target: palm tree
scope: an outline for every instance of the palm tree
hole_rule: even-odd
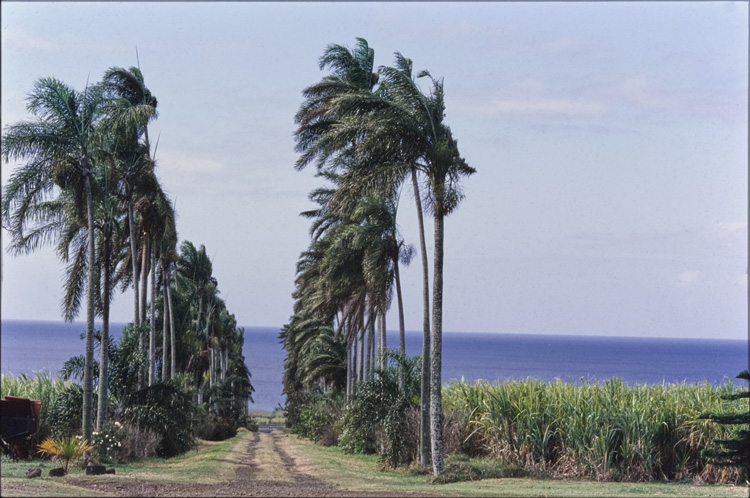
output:
[[[353,247],[363,251],[363,271],[374,307],[380,322],[380,357],[378,362],[379,368],[384,369],[385,335],[385,313],[390,306],[392,290],[394,287],[397,295],[399,324],[399,352],[405,355],[405,331],[399,269],[399,262],[409,264],[413,251],[412,247],[404,245],[404,241],[398,237],[396,222],[397,207],[392,198],[375,195],[368,195],[356,207],[352,215],[353,224],[347,227],[353,234]],[[403,388],[403,369],[399,369],[399,379]]]
[[[440,475],[443,471],[441,380],[444,217],[456,208],[463,196],[460,187],[460,179],[475,172],[460,155],[450,129],[443,121],[445,109],[443,83],[432,78],[428,71],[422,71],[417,77],[430,77],[432,84],[430,95],[424,95],[411,77],[411,61],[396,53],[396,67],[380,68],[384,96],[349,94],[338,96],[329,103],[333,113],[340,118],[340,124],[325,135],[316,146],[324,153],[345,148],[351,143],[349,155],[368,159],[351,163],[351,167],[364,167],[362,175],[404,178],[415,166],[426,176],[429,186],[428,207],[433,213],[435,229],[433,272],[433,286],[430,393],[431,444],[434,475]]]
[[[153,385],[156,380],[156,339],[155,322],[156,300],[156,274],[157,260],[161,258],[162,254],[166,257],[174,253],[177,239],[174,209],[170,200],[158,184],[150,196],[150,202],[144,202],[141,211],[141,217],[146,235],[147,245],[150,249],[151,259],[151,297],[149,343],[149,385]]]
[[[143,74],[137,66],[126,69],[119,67],[112,67],[106,71],[103,80],[109,100],[109,117],[115,127],[134,132],[132,136],[135,144],[142,135],[145,141],[145,155],[134,154],[124,173],[126,202],[128,209],[128,216],[134,299],[134,324],[141,324],[139,309],[139,275],[137,265],[137,239],[135,226],[134,191],[141,175],[153,169],[147,124],[158,117],[157,106],[158,102],[145,85]]]
[[[321,82],[306,89],[303,93],[306,99],[295,118],[299,126],[295,136],[297,140],[296,150],[302,154],[296,165],[297,170],[316,160],[320,172],[331,158],[338,155],[334,162],[340,166],[356,161],[362,162],[363,156],[347,153],[347,147],[356,142],[357,124],[353,127],[344,142],[324,140],[336,126],[343,126],[332,103],[337,98],[346,95],[375,100],[391,98],[391,91],[387,84],[380,87],[377,92],[372,91],[379,78],[379,73],[373,73],[374,51],[368,47],[366,40],[359,38],[357,46],[352,52],[340,45],[330,45],[320,60],[320,69],[330,65],[334,72]],[[417,175],[417,166],[406,159],[396,161],[407,165],[406,169],[396,168],[395,175],[384,175],[384,168],[378,168],[378,174],[362,175],[362,167],[353,177],[356,188],[373,190],[373,182],[380,191],[395,191],[407,175],[411,176],[417,210],[423,280],[423,351],[421,395],[422,399],[421,411],[422,415],[420,452],[422,465],[427,465],[429,458],[429,408],[428,404],[430,375],[430,331],[429,274],[421,197]],[[401,72],[411,82],[411,62],[397,54],[397,70]],[[394,161],[393,153],[399,154],[400,149],[397,140],[388,160]],[[348,194],[349,202],[359,197]],[[375,156],[377,161],[383,161],[383,156]],[[351,109],[343,108],[344,114]]]
[[[23,214],[25,203],[35,203],[52,195],[56,185],[79,181],[83,185],[81,199],[85,200],[88,237],[87,297],[86,301],[87,313],[84,384],[83,419],[83,439],[91,439],[93,420],[93,334],[96,292],[95,283],[95,246],[94,207],[92,186],[93,164],[92,154],[99,144],[99,125],[103,110],[103,101],[102,89],[97,86],[88,87],[79,93],[55,78],[43,78],[37,81],[28,99],[27,109],[36,120],[18,123],[8,126],[2,140],[2,156],[5,161],[24,159],[28,161],[15,171],[5,191],[4,216],[9,220],[18,209]]]

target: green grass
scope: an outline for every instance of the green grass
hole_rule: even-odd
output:
[[[289,436],[288,440],[294,451],[294,455],[303,458],[312,465],[317,476],[344,489],[355,491],[380,491],[397,495],[407,492],[426,493],[444,496],[508,496],[531,497],[551,496],[572,497],[606,496],[616,497],[748,497],[748,488],[728,485],[706,485],[698,486],[688,483],[640,483],[600,482],[584,480],[535,479],[526,477],[489,478],[478,480],[438,484],[432,483],[431,475],[423,473],[432,469],[411,468],[383,471],[376,455],[350,455],[335,447],[322,447],[294,436]],[[484,467],[485,472],[515,472],[512,468],[504,467],[490,462],[459,458],[453,462],[467,462],[480,470]]]
[[[132,481],[133,479],[155,483],[179,483],[212,484],[231,479],[235,474],[235,468],[240,460],[240,452],[252,435],[248,430],[240,429],[236,437],[221,442],[200,441],[197,448],[177,457],[169,459],[150,458],[127,464],[115,464],[107,467],[114,467],[117,473],[109,478]],[[0,493],[4,496],[109,496],[105,494],[98,494],[72,484],[81,480],[97,479],[97,476],[86,476],[83,467],[79,465],[71,465],[68,476],[61,478],[48,477],[49,469],[60,466],[49,460],[32,460],[16,462],[4,459],[0,471]],[[42,468],[42,478],[26,479],[25,474],[28,468]]]

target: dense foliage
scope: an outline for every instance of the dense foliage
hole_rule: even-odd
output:
[[[701,419],[707,419],[720,424],[739,427],[728,434],[714,440],[712,446],[702,451],[702,455],[710,462],[718,466],[738,469],[741,481],[748,481],[750,477],[750,408],[743,407],[743,411],[732,413],[721,413],[715,412],[702,415]],[[750,400],[750,390],[742,392],[732,392],[722,395],[722,399],[729,401]],[[736,377],[750,382],[750,374],[749,370],[744,370]]]
[[[70,322],[85,310],[84,353],[68,360],[60,374],[81,384],[77,386],[66,385],[64,395],[54,397],[44,392],[26,396],[43,401],[38,438],[57,432],[69,436],[79,432],[86,441],[115,421],[127,421],[136,439],[150,440],[147,444],[135,444],[133,454],[154,446],[146,431],[156,434],[156,452],[167,457],[184,451],[192,445],[197,417],[214,421],[224,429],[213,433],[212,438],[230,435],[247,422],[247,403],[252,400],[251,376],[242,353],[244,332],[219,296],[218,284],[204,246],[197,247],[187,240],[178,245],[175,209],[158,178],[147,127],[157,116],[158,101],[147,87],[140,68],[111,67],[100,81],[79,92],[56,78],[39,78],[26,99],[30,120],[7,125],[2,136],[2,157],[5,162],[18,161],[2,194],[2,223],[10,232],[9,252],[17,255],[29,253],[45,245],[52,245],[66,268],[63,284],[62,316]],[[133,319],[117,342],[109,334],[110,307],[116,288],[133,290]],[[94,330],[94,316],[102,318],[101,330]]]
[[[423,272],[423,357],[420,387],[420,458],[425,464],[431,452],[435,476],[443,472],[442,406],[441,397],[444,220],[462,201],[461,179],[476,172],[460,155],[457,143],[445,122],[444,83],[422,70],[414,77],[411,60],[396,52],[393,66],[374,67],[374,51],[362,37],[351,50],[341,45],[329,45],[319,60],[320,69],[331,70],[320,82],[303,89],[303,101],[295,117],[296,125],[297,170],[313,164],[326,183],[308,196],[318,207],[301,214],[312,220],[310,247],[301,254],[297,267],[294,314],[281,338],[288,355],[285,365],[285,390],[291,425],[301,416],[312,384],[319,380],[322,390],[344,391],[349,398],[360,392],[361,403],[392,392],[392,386],[383,384],[382,375],[386,368],[386,313],[395,297],[399,319],[399,353],[405,354],[405,326],[399,267],[409,263],[414,253],[398,231],[397,218],[399,200],[404,183],[411,178],[418,215]],[[430,319],[428,271],[423,220],[423,202],[434,219],[432,314]],[[342,441],[364,451],[372,446],[371,430],[364,426],[351,444],[347,435]],[[398,372],[398,399],[405,400],[406,374],[403,361]],[[430,80],[429,93],[423,92],[416,82],[422,77]],[[364,424],[378,425],[381,413],[375,421],[363,415],[359,420]],[[396,404],[404,410],[410,405],[404,401]],[[310,368],[318,362],[326,368]]]
[[[493,384],[485,382],[449,384],[445,389],[446,412],[463,412],[468,416],[464,436],[473,438],[475,450],[530,471],[569,477],[583,477],[600,480],[633,480],[637,481],[699,479],[712,482],[722,479],[722,474],[700,454],[714,438],[730,436],[735,430],[721,427],[699,418],[705,409],[724,411],[728,402],[722,398],[736,390],[731,381],[716,389],[708,384],[627,385],[617,378],[600,384],[586,382],[576,385],[559,381],[547,382],[528,380]],[[727,480],[738,480],[737,468],[724,475]]]

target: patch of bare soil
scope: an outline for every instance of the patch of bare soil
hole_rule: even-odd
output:
[[[283,447],[283,435],[276,430],[269,433],[255,433],[242,453],[233,479],[217,484],[196,484],[186,483],[174,484],[154,483],[142,480],[132,482],[122,479],[109,478],[104,476],[100,479],[75,482],[71,484],[100,492],[109,492],[118,496],[139,497],[317,497],[368,497],[391,496],[393,493],[365,492],[339,489],[323,482],[312,474],[312,467],[302,461],[299,466]],[[423,494],[407,493],[408,496],[427,496]]]

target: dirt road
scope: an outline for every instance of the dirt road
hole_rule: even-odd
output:
[[[78,481],[72,484],[101,492],[109,492],[121,496],[174,497],[180,496],[253,497],[309,497],[329,496],[333,497],[354,496],[390,496],[386,493],[360,492],[341,489],[330,486],[312,475],[312,468],[305,462],[298,462],[291,456],[285,434],[278,430],[270,429],[253,433],[247,445],[241,452],[235,471],[235,477],[228,481],[210,485],[185,483],[174,484],[152,483],[145,481],[132,482],[125,479],[115,479],[104,476],[95,480]]]

